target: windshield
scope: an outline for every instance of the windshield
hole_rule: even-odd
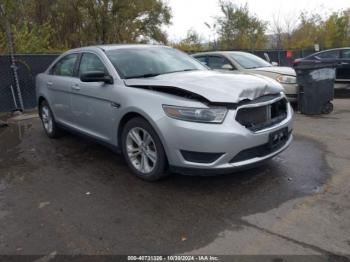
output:
[[[272,66],[271,64],[257,56],[249,53],[239,52],[234,52],[229,54],[229,56],[233,59],[241,66],[246,69],[251,69],[255,68],[268,67]]]
[[[163,47],[147,47],[145,48],[124,48],[107,51],[106,54],[120,75],[122,79],[135,78],[139,78],[156,76],[162,74],[185,71],[200,70],[207,70],[206,68],[193,58],[175,49]]]

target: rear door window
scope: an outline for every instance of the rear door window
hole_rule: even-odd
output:
[[[332,51],[328,51],[320,53],[316,55],[315,56],[320,59],[325,59],[329,60],[334,59],[338,59],[339,57],[339,50],[330,50]]]
[[[233,69],[233,68],[230,62],[226,58],[219,56],[208,56],[208,66],[213,69]]]
[[[195,58],[202,63],[202,64],[207,65],[207,57],[205,56],[196,56]]]

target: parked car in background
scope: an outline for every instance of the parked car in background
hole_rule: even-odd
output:
[[[296,74],[293,68],[289,67],[283,67],[275,66],[271,64],[257,56],[250,53],[245,52],[233,51],[217,51],[215,52],[209,52],[193,54],[193,56],[202,63],[206,65],[211,69],[220,71],[236,73],[241,73],[256,74],[266,76],[275,80],[282,84],[285,93],[289,101],[293,102],[297,100],[297,93]]]
[[[188,55],[174,49],[162,46],[144,45],[108,45],[87,47],[71,50],[63,54],[43,73],[36,77],[36,89],[39,113],[46,134],[52,138],[58,137],[62,129],[70,130],[93,138],[122,152],[131,170],[140,178],[152,181],[163,177],[167,168],[182,173],[198,171],[202,174],[209,173],[217,174],[231,172],[236,169],[256,164],[275,156],[288,147],[291,142],[292,118],[293,111],[284,94],[282,86],[268,78],[244,74],[223,74],[210,70]]]
[[[330,63],[336,65],[336,73],[335,88],[350,88],[350,47],[348,48],[340,48],[327,50],[312,54],[304,58],[294,60],[293,65],[294,66],[309,64],[326,64]]]

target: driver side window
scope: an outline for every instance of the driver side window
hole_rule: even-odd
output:
[[[97,71],[108,73],[107,69],[106,68],[98,56],[94,54],[90,53],[84,53],[82,56],[79,68],[79,77],[82,73],[83,74],[88,72]]]
[[[226,58],[219,56],[209,56],[208,59],[208,66],[213,69],[226,70],[232,70],[234,69],[230,62]]]

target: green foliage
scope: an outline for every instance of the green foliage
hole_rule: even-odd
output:
[[[127,0],[106,0],[100,1],[90,0],[86,0],[84,5],[86,14],[84,15],[90,17],[86,22],[86,29],[90,31],[93,36],[93,42],[110,43],[115,42],[120,43],[149,42],[154,41],[164,43],[166,43],[167,39],[165,32],[161,29],[161,25],[168,25],[170,22],[171,16],[169,7],[165,5],[162,1],[156,0],[131,1]]]
[[[0,52],[7,52],[6,24],[10,24],[16,53],[57,52],[76,47],[95,44],[110,43],[167,43],[167,36],[163,28],[171,22],[171,11],[165,0],[26,0],[0,0]],[[218,0],[222,15],[216,18],[213,24],[206,24],[211,33],[211,38],[208,45],[203,45],[202,40],[194,30],[189,30],[186,37],[173,46],[187,52],[203,51],[204,46],[216,49],[260,49],[266,47],[267,39],[265,34],[268,24],[249,12],[248,5],[238,6],[230,0]],[[278,22],[278,48],[311,48],[317,43],[323,48],[350,46],[350,10],[335,12],[324,18],[317,14],[301,13],[297,26],[283,31],[283,26]]]
[[[315,43],[320,43],[321,39],[322,25],[322,21],[321,17],[317,14],[308,15],[307,13],[301,13],[300,18],[300,23],[297,27],[292,33],[290,37],[284,42],[284,46],[286,46],[289,48],[302,48],[313,47]]]
[[[350,36],[350,11],[344,11],[342,12],[335,12],[325,19],[322,19],[320,15],[316,14],[310,15],[304,12],[300,16],[300,21],[297,27],[289,34],[285,35],[283,43],[283,48],[308,48],[312,47],[316,44],[318,44],[323,48],[332,48],[349,46]]]
[[[171,18],[171,11],[168,5],[161,0],[68,0],[0,0],[0,6],[6,12],[0,13],[0,18],[4,21],[5,19],[10,22],[14,39],[16,52],[46,52],[57,51],[92,44],[117,43],[156,42],[167,43],[167,36],[162,27],[164,25],[169,25]],[[5,28],[0,26],[0,39],[4,38]],[[5,52],[5,45],[1,42],[0,47],[0,51]]]
[[[350,12],[336,12],[331,15],[324,23],[323,28],[323,44],[325,48],[342,47],[349,46],[350,36]]]
[[[264,47],[266,41],[265,36],[265,32],[267,28],[267,23],[259,19],[255,16],[250,13],[247,4],[243,6],[238,6],[229,1],[220,0],[219,4],[220,4],[221,11],[223,16],[217,17],[216,20],[217,28],[217,32],[219,36],[219,44],[222,49],[233,49],[231,48],[240,49],[253,49],[260,48]]]
[[[191,29],[187,32],[187,36],[184,39],[177,43],[173,44],[174,47],[181,50],[185,52],[191,53],[198,52],[203,50],[203,48],[200,37],[197,32],[192,29]]]
[[[5,31],[4,33],[1,29],[0,31],[0,53],[4,51],[6,48],[6,38]]]
[[[47,52],[51,52],[55,51],[50,46],[50,39],[53,35],[53,31],[48,24],[44,24],[39,26],[37,25],[30,27],[26,21],[25,23],[18,27],[13,27],[12,31],[14,46],[16,52],[21,53],[27,53],[25,52],[34,53]]]

